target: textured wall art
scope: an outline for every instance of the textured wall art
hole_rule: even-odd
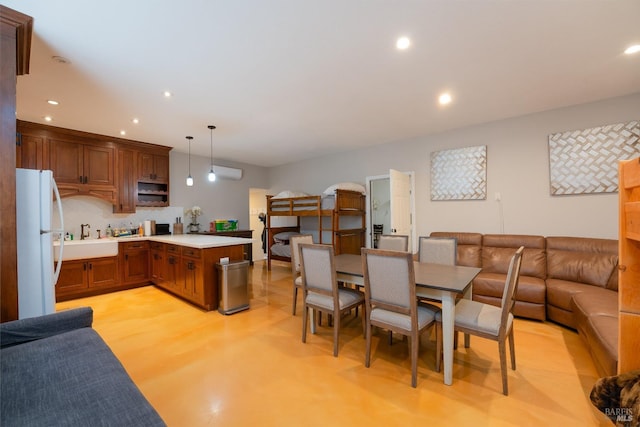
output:
[[[477,146],[458,149],[445,150],[431,153],[431,200],[435,201],[450,200],[486,200],[486,181],[487,153],[486,146]]]
[[[618,161],[640,156],[640,121],[632,121],[625,123],[620,123],[587,129],[564,132],[549,135],[550,183],[550,189],[551,195],[570,195],[596,193],[612,193],[618,191]]]

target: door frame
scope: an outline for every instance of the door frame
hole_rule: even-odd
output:
[[[366,244],[367,249],[372,247],[372,235],[373,233],[371,217],[372,214],[371,209],[371,181],[383,179],[390,179],[390,174],[388,173],[383,175],[369,176],[365,178],[367,195],[366,212],[366,227],[367,231]],[[401,171],[401,172],[410,176],[410,200],[411,230],[412,253],[417,252],[415,217],[415,173],[412,171]]]

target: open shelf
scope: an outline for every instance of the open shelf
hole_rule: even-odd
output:
[[[137,201],[136,206],[153,207],[165,207],[169,205],[168,196],[169,196],[168,189],[168,185],[165,183],[155,183],[140,181],[138,181]]]

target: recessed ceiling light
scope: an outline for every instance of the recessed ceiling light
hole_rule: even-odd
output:
[[[45,121],[50,122],[53,120],[51,116],[45,116],[44,119]]]
[[[163,94],[164,97],[166,98],[170,98],[172,95],[172,93],[168,91],[164,91]]]
[[[132,123],[137,124],[139,123],[139,119],[137,118],[133,118],[132,121]]]
[[[126,135],[126,131],[125,130],[121,130],[120,133],[121,137],[122,136]]]
[[[640,44],[636,44],[636,45],[629,46],[624,52],[624,53],[629,55],[640,52]]]
[[[47,103],[51,105],[59,105],[59,102],[51,99],[46,101],[48,102]]]
[[[446,105],[450,103],[452,100],[452,98],[450,94],[448,93],[444,93],[440,95],[438,99],[440,104],[442,105]]]
[[[411,42],[409,38],[407,37],[401,37],[397,39],[396,44],[397,49],[402,50],[406,50],[411,44]]]

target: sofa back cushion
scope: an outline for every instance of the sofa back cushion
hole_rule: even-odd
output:
[[[536,277],[542,279],[546,279],[546,265],[545,240],[544,236],[526,235],[487,234],[483,236],[482,257],[482,272],[506,274],[507,273],[510,261],[516,250],[521,246],[525,247],[523,254],[520,275],[525,276]]]
[[[549,278],[577,282],[605,288],[617,291],[618,287],[618,276],[617,272],[618,258],[618,240],[571,237],[557,237],[547,237],[547,269]]]
[[[483,237],[482,233],[462,232],[433,232],[429,235],[432,237],[439,237],[456,238],[457,242],[457,253],[456,264],[461,266],[480,267],[482,266],[481,253],[481,249]]]

